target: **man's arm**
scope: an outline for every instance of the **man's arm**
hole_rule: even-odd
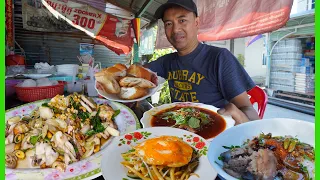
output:
[[[247,116],[249,120],[255,120],[260,119],[258,114],[256,110],[253,107],[249,99],[247,92],[243,92],[243,93],[237,96],[230,101],[232,103]]]
[[[255,120],[260,119],[257,112],[256,111],[253,107],[246,92],[244,92],[239,95],[235,97],[231,100],[229,104],[227,104],[224,108],[219,110],[218,113],[222,115],[229,115],[233,117],[233,118],[236,122],[236,124],[239,124],[247,122],[251,120]]]

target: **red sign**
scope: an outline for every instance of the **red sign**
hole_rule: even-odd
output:
[[[131,20],[116,17],[94,8],[88,5],[75,2],[67,0],[42,0],[43,5],[50,11],[53,16],[63,19],[69,24],[74,27],[84,32],[91,37],[96,39],[100,41],[107,47],[113,51],[118,54],[128,54],[131,50],[133,43],[133,39],[131,35]]]
[[[261,34],[276,30],[284,26],[289,19],[293,0],[218,0],[214,1],[210,0],[196,0],[200,21],[200,28],[198,32],[198,37],[199,41],[214,41],[239,38]],[[169,43],[166,38],[164,32],[163,25],[160,25],[158,29],[158,34],[156,48],[169,47]]]
[[[9,47],[13,47],[14,45],[14,37],[13,20],[13,7],[12,0],[6,0],[6,26],[7,34],[6,32],[7,43]]]

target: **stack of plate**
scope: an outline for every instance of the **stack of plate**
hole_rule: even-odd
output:
[[[57,70],[57,74],[60,75],[71,76],[75,76],[77,73],[78,75],[79,65],[75,64],[64,64],[62,65],[58,65],[56,66]]]

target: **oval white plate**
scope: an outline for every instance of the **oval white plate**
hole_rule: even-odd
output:
[[[148,94],[140,98],[131,100],[124,100],[117,96],[118,95],[113,94],[109,94],[102,91],[96,88],[96,80],[95,83],[95,89],[97,90],[98,94],[107,99],[114,101],[126,103],[130,102],[134,102],[143,100],[151,96],[155,93],[162,88],[163,84],[165,81],[165,79],[159,76],[158,77],[158,86],[154,88],[149,89],[149,90]]]
[[[52,75],[53,74],[23,74],[23,76],[34,79],[38,79],[48,77]]]
[[[47,169],[12,169],[6,168],[6,179],[9,180],[29,179],[38,180],[48,180],[55,179],[53,180],[68,179],[92,179],[101,176],[101,170],[100,165],[102,156],[102,152],[106,150],[106,147],[110,145],[113,139],[114,138],[110,138],[104,145],[98,153],[93,155],[88,158],[75,163],[71,164],[67,166],[66,172],[61,172],[51,168]],[[114,110],[120,109],[120,114],[114,119],[117,125],[121,135],[135,130],[140,128],[140,124],[138,119],[131,109],[126,106],[119,103],[109,101],[104,99],[94,98],[94,101],[98,104],[109,104]],[[30,114],[34,109],[44,103],[50,100],[42,100],[27,104],[11,109],[6,112],[6,119],[9,119],[10,117]]]
[[[214,139],[212,141],[209,148],[208,156],[210,163],[224,179],[231,180],[238,180],[231,176],[224,171],[217,163],[224,164],[218,158],[220,154],[228,150],[221,146],[242,145],[247,139],[251,139],[263,132],[264,133],[272,133],[273,136],[281,136],[290,135],[298,138],[302,142],[307,143],[314,147],[315,141],[315,128],[314,123],[299,120],[279,118],[269,119],[258,120],[242,124],[239,125],[225,131],[218,136]]]
[[[215,112],[216,114],[218,110],[219,109],[213,106],[200,103],[182,102],[175,102],[177,103],[166,104],[156,107],[153,108],[148,111],[146,111],[140,121],[141,121],[143,128],[145,128],[152,127],[151,122],[153,115],[155,115],[161,111],[172,108],[176,106],[197,107],[209,110]],[[226,122],[226,128],[225,130],[230,128],[234,126],[235,125],[235,121],[233,120],[231,116],[222,116]],[[209,138],[211,139],[206,139],[209,141],[210,141],[214,138]]]
[[[158,136],[167,135],[180,137],[198,151],[202,155],[199,159],[199,165],[195,172],[197,174],[201,177],[199,178],[193,176],[188,180],[213,180],[217,177],[217,172],[211,167],[207,157],[208,143],[205,139],[193,133],[183,130],[175,128],[165,127],[154,127],[152,128],[141,129],[127,134],[126,135],[114,138],[112,144],[108,146],[107,150],[103,152],[103,160],[101,164],[102,173],[105,180],[121,180],[124,178],[129,179],[126,174],[127,174],[127,170],[119,163],[123,161],[121,154],[131,149],[131,146],[135,146],[137,143],[140,143],[147,139],[153,138]]]

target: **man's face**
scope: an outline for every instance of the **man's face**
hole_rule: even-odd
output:
[[[163,19],[165,30],[166,35],[169,42],[179,51],[186,49],[190,46],[192,46],[195,42],[199,41],[197,39],[197,33],[199,25],[199,18],[196,17],[194,13],[187,10],[181,7],[171,7],[173,8],[168,8],[164,13]]]

